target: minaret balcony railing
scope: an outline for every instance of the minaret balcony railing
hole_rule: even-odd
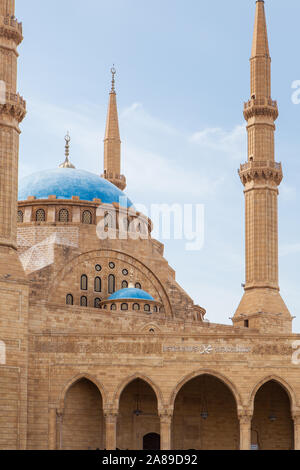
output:
[[[9,26],[13,28],[18,29],[21,34],[22,34],[22,23],[17,21],[17,19],[15,18],[11,18],[8,14],[8,16],[3,17],[3,21],[6,26]]]
[[[104,170],[104,174],[101,176],[104,177],[106,179],[117,179],[121,181],[126,181],[126,179],[124,175],[120,175],[110,172],[106,172],[108,171]]]
[[[271,99],[262,97],[263,98],[253,98],[249,100],[250,101],[244,103],[244,108],[245,110],[253,106],[269,106],[275,108],[277,108],[277,101],[275,101]]]
[[[23,38],[22,33],[22,23],[20,23],[13,17],[7,16],[3,17],[4,16],[0,17],[0,36],[4,37],[10,40],[14,40],[17,44],[18,45],[21,43]]]
[[[282,165],[283,164],[272,161],[267,161],[250,161],[240,165],[240,172],[246,171],[250,169],[267,168],[273,169],[281,171],[282,169]]]
[[[243,184],[246,185],[247,183],[255,181],[255,182],[260,183],[268,181],[275,185],[279,186],[282,180],[283,176],[281,163],[279,163],[272,161],[267,160],[265,161],[249,161],[244,164],[240,165],[240,169],[238,171],[240,177]]]

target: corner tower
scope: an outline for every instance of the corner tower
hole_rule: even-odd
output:
[[[121,144],[119,128],[117,105],[115,86],[115,77],[116,71],[114,67],[111,69],[112,77],[112,85],[109,97],[109,102],[104,143],[104,174],[101,176],[106,179],[123,191],[126,187],[126,180],[125,176],[121,175]]]
[[[278,116],[277,102],[271,99],[271,61],[269,50],[266,20],[263,0],[257,0],[256,7],[254,33],[250,63],[251,69],[251,98],[244,106],[244,116],[247,122],[248,142],[248,161],[240,166],[239,175],[244,186],[246,227],[245,228],[246,256],[246,276],[245,293],[233,319],[234,324],[240,326],[247,325],[251,327],[286,332],[291,330],[291,316],[279,293],[278,266],[278,189],[283,177],[281,164],[275,161],[274,139],[275,123]]]
[[[0,0],[0,84],[1,88],[0,111],[0,296],[1,300],[0,319],[0,381],[2,418],[0,429],[0,450],[13,449],[26,449],[27,425],[27,388],[28,348],[28,284],[17,251],[17,206],[18,184],[19,125],[26,113],[25,102],[16,92],[17,80],[17,60],[18,56],[17,47],[22,41],[22,26],[15,18],[15,0]]]
[[[20,134],[19,124],[23,119],[26,113],[26,107],[25,102],[16,90],[17,84],[17,60],[18,56],[17,47],[22,42],[22,24],[17,21],[14,16],[15,0],[0,0],[0,83],[1,87],[0,114],[0,231],[0,254],[1,258],[0,271],[0,275],[4,270],[6,274],[9,265],[12,274],[23,275],[23,272],[19,263],[16,251],[17,247],[16,239],[17,233],[17,211],[18,175],[19,134]],[[3,265],[3,257],[5,261]]]

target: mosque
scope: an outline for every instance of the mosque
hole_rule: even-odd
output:
[[[280,295],[278,275],[278,188],[283,177],[282,166],[275,161],[274,136],[278,107],[271,97],[271,64],[263,0],[256,1],[255,25],[251,59],[251,92],[243,110],[248,132],[248,157],[238,170],[245,196],[246,279],[243,296],[229,326],[205,320],[206,309],[197,305],[177,283],[175,273],[164,257],[164,246],[152,237],[152,221],[134,209],[134,202],[125,197],[126,179],[121,172],[121,147],[115,87],[115,72],[113,68],[104,145],[104,170],[102,176],[73,167],[70,156],[70,137],[66,135],[65,160],[58,168],[38,172],[22,179],[18,185],[19,126],[26,114],[26,102],[17,92],[17,48],[23,39],[22,26],[15,17],[15,0],[0,0],[0,80],[6,84],[5,98],[0,103],[0,278],[1,301],[0,334],[0,449],[42,449],[201,450],[281,450],[300,449],[300,378],[297,345],[300,335],[292,333],[292,317]]]

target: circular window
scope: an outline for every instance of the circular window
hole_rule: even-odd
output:
[[[103,269],[102,268],[98,263],[95,267],[95,270],[99,272]]]
[[[122,272],[123,275],[126,276],[128,275],[128,270],[127,269],[123,269]]]
[[[110,262],[109,265],[110,268],[113,269],[115,268],[115,263],[114,262]]]

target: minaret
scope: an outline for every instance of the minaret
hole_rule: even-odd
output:
[[[101,176],[106,179],[122,190],[124,190],[126,186],[126,180],[125,176],[121,175],[121,143],[119,129],[116,95],[115,86],[115,77],[116,71],[114,67],[111,69],[112,77],[112,85],[109,97],[109,102],[105,135],[104,144],[104,174]]]
[[[23,119],[26,113],[26,106],[25,102],[16,91],[17,81],[17,60],[18,56],[17,47],[22,42],[22,24],[17,22],[14,16],[14,0],[0,0],[0,7],[0,84],[3,91],[0,106],[0,218],[0,255],[1,259],[8,256],[12,259],[16,253],[17,217],[18,172],[19,135],[20,133],[19,124]],[[4,267],[2,262],[0,265],[0,275],[3,269],[7,271],[9,262]],[[15,269],[19,269],[12,260],[11,270]]]
[[[17,60],[18,56],[17,47],[22,41],[22,26],[14,17],[15,0],[0,0],[0,83],[2,91],[0,105],[0,284],[1,298],[0,321],[0,343],[6,347],[6,356],[0,367],[0,380],[1,398],[0,415],[1,419],[0,434],[1,450],[8,449],[26,449],[27,427],[27,409],[28,325],[29,283],[25,276],[24,271],[17,252],[17,212],[19,136],[20,132],[19,125],[26,113],[26,104],[16,91],[17,79]]]
[[[275,120],[278,116],[277,102],[271,99],[271,61],[269,50],[265,12],[263,0],[257,0],[256,5],[255,24],[252,51],[250,62],[251,68],[251,98],[244,106],[244,116],[247,122],[248,142],[248,162],[240,166],[239,175],[244,186],[245,200],[245,214],[246,222],[245,233],[246,255],[246,274],[245,293],[232,322],[239,326],[247,326],[269,330],[274,329],[286,332],[291,330],[291,316],[279,293],[278,268],[278,189],[283,177],[281,164],[275,162],[274,145]]]

